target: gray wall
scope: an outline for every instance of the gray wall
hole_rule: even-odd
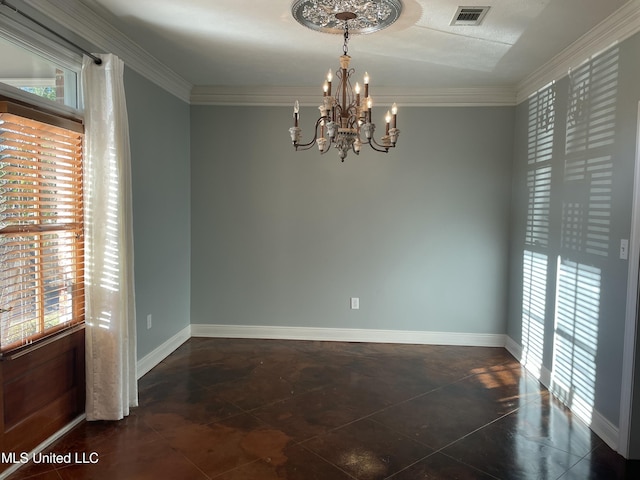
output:
[[[124,80],[130,131],[133,200],[137,331],[137,353],[139,360],[190,324],[190,168],[189,105],[127,67]],[[36,10],[18,0],[12,4],[90,51],[101,51],[76,34],[57,25]],[[153,327],[148,331],[145,318],[152,313]],[[30,22],[17,18],[31,28]]]
[[[125,86],[129,119],[132,162],[136,305],[138,345],[138,358],[141,358],[190,324],[190,169],[189,106],[130,69],[125,69]],[[147,330],[147,314],[152,314],[152,328]]]
[[[629,238],[637,107],[640,96],[640,37],[636,35],[618,46],[612,107],[613,143],[586,149],[584,159],[610,157],[607,181],[602,184],[590,174],[579,180],[567,178],[565,167],[581,155],[566,150],[571,83],[567,77],[555,83],[553,146],[549,163],[552,173],[549,187],[546,243],[525,241],[530,225],[528,185],[531,101],[512,108],[401,108],[399,126],[402,131],[398,148],[388,155],[352,154],[341,165],[333,151],[321,157],[316,151],[294,153],[288,142],[291,113],[289,108],[191,107],[129,69],[125,73],[133,165],[135,259],[139,359],[191,323],[367,328],[456,332],[505,333],[523,348],[535,335],[531,327],[539,327],[541,367],[555,374],[559,365],[554,360],[558,338],[588,361],[565,365],[574,377],[568,389],[591,383],[593,407],[613,424],[618,426],[627,271],[627,262],[618,258],[620,238]],[[597,287],[580,288],[592,296],[577,296],[569,307],[558,302],[558,259],[598,273]],[[532,284],[524,282],[523,256],[528,251],[548,258],[543,283],[536,288],[543,294],[540,311],[530,312]],[[591,334],[555,332],[558,308],[575,309],[573,318],[589,325]],[[636,392],[632,420],[632,458],[640,458],[640,393]],[[302,109],[302,125],[307,135],[317,108]],[[348,310],[351,295],[361,298],[361,310]],[[43,21],[49,21],[19,0],[14,3]],[[153,314],[153,329],[146,329],[146,315]],[[91,49],[72,32],[60,31]],[[593,345],[585,345],[584,339],[595,338]]]
[[[551,373],[553,387],[575,410],[581,397],[615,426],[619,423],[622,359],[628,262],[619,258],[620,239],[629,239],[633,185],[637,106],[640,95],[637,57],[640,50],[640,37],[636,36],[574,69],[571,78],[565,77],[517,107],[516,116],[508,328],[508,335],[523,347],[525,359],[535,364],[540,356],[543,368]],[[525,265],[529,251],[547,260],[547,266],[531,274]],[[545,112],[550,105],[554,112],[552,127],[544,128]],[[531,201],[536,187],[538,211],[534,213]],[[551,168],[550,184],[546,185],[544,167]],[[537,187],[530,181],[535,172],[539,175]],[[556,99],[543,103],[553,89]],[[545,138],[553,138],[553,144],[545,144]]]
[[[290,108],[268,108],[191,106],[192,209],[191,322],[199,324],[263,325],[488,333],[503,334],[506,328],[508,217],[514,108],[404,108],[399,113],[398,128],[402,129],[398,147],[387,155],[366,151],[357,156],[352,152],[342,164],[333,150],[321,157],[317,150],[295,153],[288,136],[292,116]],[[307,107],[301,110],[301,125],[307,137],[318,108]],[[349,310],[349,297],[360,297],[360,311]]]

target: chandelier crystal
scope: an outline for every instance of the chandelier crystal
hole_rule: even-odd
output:
[[[358,82],[352,87],[351,77],[356,71],[349,67],[351,57],[348,54],[349,22],[357,17],[354,12],[338,12],[335,16],[343,25],[344,38],[343,53],[340,57],[340,67],[335,73],[339,83],[333,94],[333,73],[330,69],[324,82],[322,103],[319,107],[320,115],[316,122],[313,140],[307,143],[301,143],[302,133],[299,123],[300,118],[299,101],[295,101],[293,110],[294,126],[289,129],[293,145],[296,150],[308,150],[316,144],[321,154],[326,153],[333,146],[337,149],[339,157],[343,163],[350,149],[358,155],[363,145],[368,145],[377,152],[388,153],[390,148],[395,148],[400,131],[397,127],[397,106],[395,102],[385,116],[386,125],[385,132],[378,143],[374,136],[376,126],[372,122],[371,116],[373,103],[369,87],[369,75],[365,72],[363,80],[364,90]]]

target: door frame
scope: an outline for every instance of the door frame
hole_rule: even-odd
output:
[[[634,382],[638,312],[639,283],[640,267],[640,101],[638,107],[636,138],[635,167],[629,252],[625,323],[625,330],[623,346],[623,355],[620,414],[619,425],[618,453],[628,459],[630,454],[632,412],[634,391]]]

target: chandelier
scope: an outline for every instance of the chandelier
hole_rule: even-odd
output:
[[[322,155],[330,150],[331,146],[337,149],[339,157],[343,163],[350,149],[358,155],[363,145],[368,145],[377,152],[388,153],[389,149],[395,147],[400,132],[397,126],[397,107],[395,102],[385,117],[386,125],[384,134],[378,142],[374,136],[376,126],[372,122],[371,116],[373,103],[369,88],[369,75],[365,72],[363,80],[363,88],[357,81],[353,87],[351,79],[356,70],[349,67],[351,57],[347,54],[350,28],[353,23],[364,34],[384,28],[397,19],[400,11],[400,3],[394,0],[371,1],[367,0],[298,0],[292,8],[294,17],[304,25],[317,30],[330,31],[339,25],[342,29],[344,39],[343,53],[340,57],[340,65],[335,74],[338,80],[337,89],[333,90],[333,71],[329,70],[323,89],[322,103],[319,107],[320,115],[315,124],[314,137],[307,143],[301,143],[302,131],[299,125],[299,101],[295,101],[293,110],[294,126],[289,129],[293,145],[296,150],[307,150],[316,145]]]

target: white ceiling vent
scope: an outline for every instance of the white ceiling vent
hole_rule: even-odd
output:
[[[486,6],[460,6],[452,19],[451,25],[475,26],[480,25],[487,13],[490,7]]]

